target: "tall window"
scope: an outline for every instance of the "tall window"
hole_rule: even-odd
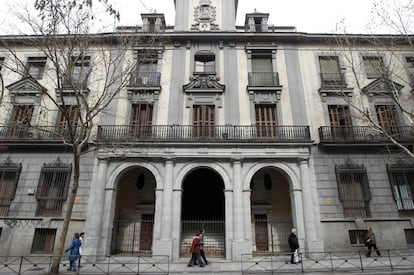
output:
[[[377,115],[378,123],[386,132],[392,135],[398,133],[398,127],[397,129],[398,124],[397,122],[396,107],[393,105],[376,105],[375,107]]]
[[[277,129],[276,126],[278,125],[277,118],[276,105],[274,104],[265,105],[267,104],[257,104],[259,105],[255,105],[255,112],[257,132],[257,137],[260,138],[264,138],[275,137],[277,133]]]
[[[414,56],[408,56],[410,57],[406,57],[407,68],[408,68],[409,83],[411,87],[414,87]]]
[[[3,67],[5,58],[4,57],[0,57],[0,71],[1,73],[2,68]]]
[[[13,164],[9,165],[1,165],[0,168],[0,216],[7,216],[8,214],[11,203],[14,198],[18,180],[20,174],[21,168],[21,164]]]
[[[151,50],[141,50],[137,52],[138,56],[137,63],[136,83],[134,84],[145,85],[159,85],[158,72],[157,74],[158,59],[158,55],[157,51]]]
[[[69,165],[58,163],[60,164],[52,164],[43,166],[41,172],[38,186],[36,192],[36,198],[38,202],[36,215],[41,216],[56,216],[61,215],[63,205],[66,200],[70,181],[70,177],[72,169],[71,165]]]
[[[252,73],[250,73],[249,81],[249,85],[254,86],[277,86],[278,84],[275,75],[273,71],[272,59],[272,55],[270,51],[263,52],[257,51],[252,53],[251,61],[252,67]]]
[[[338,56],[319,56],[319,61],[321,73],[321,78],[322,86],[340,86],[344,84],[344,80],[342,75],[340,66],[338,58]]]
[[[65,80],[65,84],[78,86],[79,85],[86,85],[87,80],[90,72],[90,56],[86,56],[80,55],[82,56],[74,56],[71,58],[71,62],[69,65],[68,70],[68,74]]]
[[[388,175],[393,193],[394,199],[397,205],[398,210],[409,210],[414,212],[414,196],[413,198],[414,190],[414,166],[408,166],[402,165],[394,166],[388,165],[387,168]]]
[[[365,71],[368,79],[374,79],[379,78],[384,76],[386,72],[384,64],[382,58],[377,56],[364,56],[363,59]]]
[[[193,125],[194,131],[193,133],[194,137],[214,137],[215,114],[215,106],[213,105],[193,105]]]
[[[14,105],[12,111],[11,118],[9,122],[8,137],[11,138],[23,138],[27,137],[29,129],[33,114],[34,106],[32,105]]]
[[[197,73],[215,73],[215,55],[211,53],[199,53],[195,55],[195,62],[194,67],[195,65],[194,71]]]
[[[53,251],[55,241],[56,233],[57,229],[43,228],[36,228],[35,231],[32,246],[31,252],[34,253],[52,253]]]
[[[329,105],[328,108],[329,115],[331,127],[331,131],[332,135],[334,138],[345,139],[351,135],[352,135],[352,124],[350,111],[349,106],[345,105]]]
[[[130,127],[131,135],[135,137],[146,137],[151,136],[152,130],[153,105],[147,103],[145,104],[133,104],[132,107],[130,121]]]
[[[56,128],[57,133],[66,136],[69,132],[69,127],[74,127],[75,129],[78,123],[79,115],[79,106],[75,105],[65,105],[67,106],[62,106],[63,110],[59,110],[59,113],[56,125],[57,129]],[[67,114],[67,117],[64,115]]]
[[[338,186],[339,198],[342,203],[345,217],[370,217],[369,202],[371,198],[366,170],[363,166],[351,165],[346,165],[337,165],[335,169],[336,169],[336,174],[337,182]]]
[[[29,57],[28,60],[27,67],[27,71],[30,76],[36,79],[42,79],[44,73],[46,62],[46,57]]]

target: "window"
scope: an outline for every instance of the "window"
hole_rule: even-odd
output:
[[[363,59],[366,74],[368,79],[376,79],[384,76],[385,74],[385,69],[383,61],[384,60],[380,57],[368,56],[364,56]]]
[[[398,133],[398,127],[396,111],[396,107],[393,105],[376,105],[375,108],[377,116],[379,126],[383,128],[387,133],[392,135]]]
[[[130,121],[130,134],[134,137],[147,137],[151,136],[152,130],[153,105],[149,104],[133,104],[132,107]]]
[[[8,137],[11,138],[25,138],[27,137],[29,133],[29,129],[32,118],[34,107],[33,105],[14,105],[12,111],[11,118],[9,124],[8,133]]]
[[[76,127],[78,123],[79,115],[79,106],[75,105],[68,105],[64,106],[61,106],[62,110],[59,110],[59,114],[56,125],[57,129],[56,128],[57,133],[67,137],[69,129],[68,130],[69,125],[71,127],[77,128]],[[67,114],[68,118],[65,117],[65,114]]]
[[[367,231],[365,230],[350,230],[348,231],[350,240],[351,246],[356,246],[360,247],[361,246],[365,246],[365,242]]]
[[[390,182],[393,194],[394,199],[397,205],[398,210],[402,211],[409,210],[414,212],[414,203],[413,199],[414,185],[414,166],[410,166],[402,165],[394,166],[388,165],[387,168],[388,175]]]
[[[414,82],[414,56],[409,56],[411,57],[406,57],[406,60],[408,72],[410,85],[413,86]]]
[[[14,198],[18,180],[20,174],[21,168],[21,164],[8,164],[0,166],[0,216],[7,216],[10,208],[11,202]]]
[[[257,132],[257,137],[260,138],[275,137],[277,133],[277,128],[276,126],[278,125],[277,120],[276,105],[274,104],[264,105],[266,104],[262,104],[258,105],[255,105],[255,112]]]
[[[278,80],[275,73],[273,72],[272,55],[272,51],[253,51],[251,57],[252,72],[249,75],[249,86],[278,86]]]
[[[4,64],[5,57],[4,59],[4,57],[0,57],[0,71],[1,71]]]
[[[194,71],[197,73],[215,73],[215,55],[211,53],[199,53],[195,55],[195,66]]]
[[[193,105],[193,123],[194,131],[193,133],[194,137],[214,137],[215,114],[215,106],[213,105]]]
[[[66,200],[69,186],[71,172],[72,168],[71,165],[67,165],[60,163],[56,164],[43,165],[41,172],[38,186],[36,192],[36,198],[38,202],[37,208],[36,215],[41,216],[53,216],[60,215],[63,207],[64,201]]]
[[[158,55],[157,51],[153,50],[141,50],[136,54],[138,54],[137,67],[135,78],[135,84],[140,85],[159,85],[159,73],[157,73],[158,59]]]
[[[36,79],[42,79],[45,68],[46,62],[46,58],[44,57],[30,57],[28,58],[27,69],[27,73],[32,77]]]
[[[411,229],[404,229],[405,234],[406,238],[407,244],[409,247],[413,247],[414,245],[414,229],[410,228]]]
[[[55,241],[56,233],[56,229],[42,228],[36,228],[35,230],[34,237],[32,245],[31,253],[52,253],[53,251]]]
[[[90,56],[77,56],[71,58],[71,62],[68,67],[68,75],[65,79],[65,84],[70,86],[75,85],[75,86],[82,85],[86,85],[86,82],[90,73]]]
[[[338,58],[338,56],[319,56],[319,61],[321,73],[321,78],[322,86],[342,86],[344,83],[343,75],[342,75],[340,66]]]
[[[329,115],[331,127],[332,137],[334,138],[345,139],[352,136],[353,133],[352,128],[352,124],[350,111],[349,106],[345,105],[329,105],[328,108]]]
[[[336,175],[338,186],[339,198],[342,203],[345,217],[370,217],[369,203],[371,196],[368,183],[368,180],[365,168],[362,166],[348,164],[345,165],[337,165],[335,169],[336,169]]]

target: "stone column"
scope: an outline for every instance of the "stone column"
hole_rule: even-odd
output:
[[[96,172],[91,183],[86,219],[85,224],[85,246],[83,249],[83,254],[92,256],[97,255],[102,255],[102,251],[100,251],[100,244],[102,240],[102,234],[103,216],[105,201],[106,175],[108,163],[107,159],[98,158],[97,174]]]
[[[173,189],[173,211],[172,218],[173,216],[172,227],[172,239],[173,251],[172,260],[176,260],[180,258],[180,249],[181,243],[180,245],[181,237],[180,235],[181,231],[181,223],[182,199],[183,189]]]
[[[163,188],[162,202],[161,213],[162,213],[161,220],[161,235],[159,241],[155,245],[154,250],[155,254],[162,255],[167,255],[172,256],[172,232],[173,210],[172,199],[173,191],[172,193],[173,181],[173,169],[174,163],[173,159],[166,159],[165,164],[165,174]]]
[[[241,159],[233,159],[233,198],[234,196],[233,205],[233,226],[234,234],[232,254],[234,260],[240,260],[242,254],[251,252],[251,249],[247,248],[247,243],[245,239],[245,223],[244,214],[243,191],[241,175]]]
[[[252,246],[252,234],[251,215],[251,189],[243,190],[243,196],[244,210],[245,230],[244,228],[245,234],[245,239],[249,246]]]
[[[111,252],[111,244],[112,236],[113,232],[114,218],[116,203],[117,193],[118,189],[109,187],[105,189],[105,203],[103,209],[102,222],[103,220],[102,227],[102,238],[100,251],[100,255],[104,255],[108,256]]]
[[[224,190],[225,202],[225,229],[226,255],[226,260],[231,260],[232,258],[232,248],[231,250],[232,244],[231,240],[232,241],[234,237],[233,230],[233,190],[226,189]]]
[[[303,203],[304,223],[306,232],[305,239],[305,248],[308,252],[313,251],[320,249],[317,238],[316,229],[316,218],[314,212],[314,208],[319,206],[314,204],[318,199],[313,197],[317,194],[315,194],[316,190],[314,190],[315,192],[312,192],[310,175],[309,174],[309,159],[300,159],[300,167],[301,181],[303,196]]]

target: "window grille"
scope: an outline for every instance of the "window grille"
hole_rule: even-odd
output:
[[[71,165],[59,164],[43,165],[36,194],[36,198],[38,202],[37,208],[36,215],[41,216],[52,216],[61,215],[63,205],[66,200],[69,186],[71,172],[72,168]]]
[[[401,165],[395,166],[387,165],[387,170],[390,183],[393,194],[394,199],[397,205],[398,210],[403,211],[414,211],[414,202],[413,198],[414,188],[414,166]]]
[[[350,240],[351,246],[365,246],[365,242],[367,231],[365,230],[350,230],[348,231]]]
[[[410,246],[414,246],[414,229],[410,228],[411,229],[404,229],[405,234],[407,243]]]
[[[0,166],[0,216],[7,216],[8,214],[11,203],[14,198],[18,180],[21,170],[21,164],[11,164],[9,165],[4,165]]]
[[[370,215],[369,202],[371,198],[366,169],[362,166],[350,164],[344,165],[338,165],[335,167],[336,171],[336,175],[338,186],[339,198],[342,203],[345,217],[369,217]]]
[[[53,251],[55,241],[56,233],[57,229],[41,228],[36,228],[35,230],[33,242],[31,252],[34,253],[52,253]]]

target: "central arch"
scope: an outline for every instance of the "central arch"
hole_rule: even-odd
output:
[[[206,232],[204,242],[204,249],[207,256],[213,256],[224,257],[225,247],[225,212],[224,185],[223,180],[219,174],[210,168],[196,168],[186,175],[183,181],[182,188],[183,189],[181,219],[182,224],[181,237],[181,256],[189,256],[189,249],[193,236],[203,228]]]

